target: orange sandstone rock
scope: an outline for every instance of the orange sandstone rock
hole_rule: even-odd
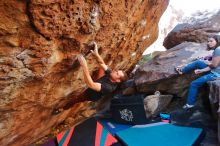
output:
[[[100,48],[101,55],[111,68],[117,69],[120,68],[129,72],[139,59],[146,47],[153,43],[157,37],[158,29],[157,25],[160,17],[168,5],[168,0],[133,0],[129,1],[125,0],[120,1],[116,0],[88,0],[84,1],[64,0],[38,0],[24,1],[10,0],[0,2],[0,102],[0,126],[1,130],[0,137],[0,141],[1,145],[27,145],[33,142],[51,132],[53,127],[71,115],[75,115],[83,111],[90,110],[90,102],[75,105],[72,109],[63,112],[56,116],[52,116],[51,113],[61,101],[67,102],[70,100],[68,95],[76,96],[82,92],[86,87],[83,79],[82,72],[76,61],[76,55],[80,53],[84,54],[89,64],[91,74],[97,70],[97,63],[89,52],[88,43],[95,40]]]

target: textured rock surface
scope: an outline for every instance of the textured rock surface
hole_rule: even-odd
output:
[[[219,33],[220,31],[220,11],[216,12],[210,12],[194,14],[196,15],[185,20],[182,21],[185,22],[185,23],[177,25],[168,35],[165,39],[163,44],[165,48],[169,49],[185,41],[190,42],[195,42],[200,43],[207,42],[207,36],[213,34]]]
[[[157,25],[160,17],[168,4],[168,0],[144,0],[120,1],[114,0],[110,1],[106,0],[90,0],[84,1],[62,0],[38,0],[24,1],[10,0],[10,1],[0,1],[0,102],[0,126],[1,130],[0,137],[0,141],[1,145],[26,145],[31,143],[50,132],[53,127],[71,115],[77,120],[79,115],[82,117],[87,117],[91,115],[89,111],[92,107],[91,103],[87,102],[75,105],[72,109],[66,111],[56,116],[51,116],[51,111],[58,105],[60,101],[68,101],[68,95],[76,96],[83,91],[86,87],[82,79],[82,73],[76,61],[76,55],[80,53],[84,54],[89,64],[89,68],[92,74],[97,70],[97,66],[89,52],[88,42],[95,40],[100,47],[101,55],[111,68],[120,68],[129,71],[138,60],[145,48],[151,44],[157,37],[158,28]]]
[[[139,67],[136,72],[134,78],[136,86],[137,84],[137,89],[139,92],[143,92],[152,93],[158,90],[159,91],[163,93],[174,94],[180,97],[184,97],[186,94],[186,90],[190,83],[192,79],[196,78],[195,73],[182,75],[182,76],[178,75],[174,69],[175,66],[184,65],[190,62],[195,58],[205,56],[212,53],[210,52],[212,51],[206,51],[206,45],[204,44],[200,44],[188,42],[179,45],[165,52],[163,52],[157,55],[150,61]]]
[[[220,106],[219,108],[220,102],[220,98],[219,100],[220,94],[219,96],[220,92],[219,93],[220,89],[220,80],[216,80],[214,81],[210,81],[209,84],[209,98],[211,107],[212,111],[211,109],[213,116],[214,114],[215,120],[218,120],[218,142],[220,142]]]
[[[157,115],[166,108],[171,101],[173,96],[171,95],[150,95],[146,97],[145,96],[144,102],[144,106],[146,114],[146,117],[156,116]]]

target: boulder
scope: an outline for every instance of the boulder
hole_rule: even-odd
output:
[[[150,95],[146,97],[145,96],[144,102],[144,106],[146,114],[147,119],[148,118],[152,116],[155,116],[159,114],[159,112],[163,111],[169,104],[171,101],[173,97],[173,95],[162,95],[158,94],[160,95],[154,94],[156,95]]]
[[[165,52],[162,52],[154,57],[154,58],[138,68],[135,73],[134,78],[135,85],[138,92],[143,92],[151,94],[158,90],[159,91],[163,94],[169,94],[176,95],[180,97],[185,97],[187,92],[187,89],[191,81],[197,77],[199,77],[192,72],[188,74],[181,75],[177,74],[177,73],[174,68],[179,65],[183,66],[193,61],[195,58],[204,56],[212,54],[212,51],[208,51],[206,50],[206,46],[205,44],[201,44],[189,42],[185,42],[172,48]]]
[[[219,108],[220,102],[220,98],[219,100],[220,94],[220,81],[219,79],[217,80],[208,82],[209,86],[209,99],[211,107],[212,115],[214,116],[215,120],[218,120],[218,142],[220,142],[220,106]]]
[[[220,11],[214,11],[212,12],[199,12],[193,16],[184,20],[182,24],[178,24],[167,36],[164,40],[163,45],[165,48],[169,49],[173,47],[186,41],[189,42],[193,42],[202,43],[207,42],[207,37],[210,35],[214,34],[218,34],[220,31]]]

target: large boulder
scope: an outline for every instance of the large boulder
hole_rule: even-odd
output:
[[[183,75],[178,75],[174,68],[177,66],[183,66],[193,61],[195,58],[204,56],[209,55],[213,52],[212,51],[208,51],[206,50],[206,46],[205,44],[201,44],[189,42],[185,42],[165,52],[162,52],[155,56],[154,58],[138,68],[135,73],[134,78],[135,83],[136,87],[139,92],[153,93],[158,90],[159,91],[164,94],[171,94],[176,95],[180,97],[185,97],[186,95],[187,90],[186,90],[188,87],[190,82],[197,77],[193,72]]]
[[[134,0],[130,1],[124,0],[120,1],[116,0],[90,0],[82,1],[60,0],[29,0],[25,1],[11,0],[9,1],[0,1],[0,39],[0,116],[0,126],[1,130],[0,137],[0,142],[2,146],[16,145],[27,145],[33,142],[51,132],[53,127],[71,115],[77,124],[87,117],[91,116],[92,112],[88,112],[93,104],[89,102],[74,105],[72,109],[67,110],[56,116],[50,115],[54,108],[62,101],[68,102],[71,98],[74,98],[86,89],[81,70],[76,60],[76,56],[80,53],[84,55],[88,61],[90,73],[95,74],[98,67],[92,56],[89,52],[90,49],[88,45],[91,41],[97,41],[101,55],[111,68],[117,69],[120,68],[129,71],[137,62],[146,48],[154,42],[158,34],[158,22],[161,16],[168,4],[168,0]]]
[[[209,35],[216,34],[220,32],[220,11],[215,11],[213,12],[204,12],[202,13],[200,12],[191,17],[184,20],[183,21],[184,23],[178,25],[168,34],[163,43],[164,47],[168,49],[169,49],[181,43],[186,41],[189,42],[195,42],[200,43],[207,42],[207,38]]]

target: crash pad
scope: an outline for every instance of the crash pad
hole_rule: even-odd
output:
[[[173,125],[168,123],[160,122],[156,123],[144,125],[137,125],[124,130],[120,131],[116,133],[117,137],[126,145],[131,146],[148,146],[146,145],[153,146],[190,146],[198,144],[199,140],[201,140],[201,138],[203,134],[203,129],[199,128],[185,127]]]

